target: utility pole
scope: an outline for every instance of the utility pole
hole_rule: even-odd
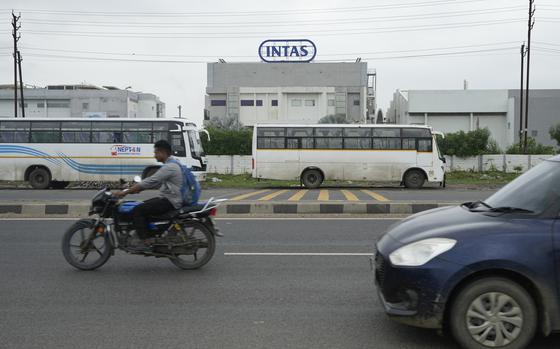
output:
[[[180,105],[178,105],[179,118],[181,118],[181,112],[182,106]]]
[[[13,28],[12,32],[14,49],[13,48],[14,70],[14,117],[17,118],[18,111],[17,84],[17,79],[18,55],[17,42],[19,41],[20,37],[17,31],[20,29],[21,25],[17,24],[20,19],[21,15],[16,16],[12,9],[12,28]]]
[[[523,117],[524,113],[523,106],[523,101],[524,95],[523,97],[524,75],[524,58],[526,54],[525,46],[525,42],[521,46],[521,74],[520,95],[520,99],[519,97],[520,104],[520,108],[519,117],[520,121],[519,126],[519,143],[520,151],[523,151]]]
[[[23,84],[22,73],[21,62],[22,60],[20,51],[18,49],[17,53],[18,57],[19,81],[20,85],[20,98],[22,107],[21,112],[22,110],[22,118],[25,118],[25,106],[23,90]]]
[[[529,100],[530,64],[530,54],[531,36],[531,32],[533,28],[535,23],[534,18],[535,9],[534,4],[534,0],[529,0],[529,7],[528,30],[527,53],[527,66],[526,87],[525,112],[524,149],[524,153],[528,152],[527,151],[528,124],[529,115],[528,110],[529,104]]]

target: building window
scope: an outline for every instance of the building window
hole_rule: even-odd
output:
[[[291,102],[291,106],[294,107],[301,107],[302,105],[302,100],[300,99],[292,99]]]
[[[67,102],[47,102],[47,107],[50,108],[69,108],[69,103]]]
[[[278,106],[278,100],[274,99],[272,100],[271,101],[271,106],[276,107]]]
[[[241,100],[240,103],[241,106],[254,106],[254,100]]]
[[[305,100],[305,106],[309,106],[311,107],[315,106],[315,100]]]
[[[330,107],[334,107],[335,105],[335,100],[333,99],[329,99],[328,102],[328,106]]]
[[[263,106],[263,100],[256,100],[256,106]]]
[[[354,100],[353,103],[354,106],[359,106],[360,104],[360,100]]]
[[[44,108],[44,104],[42,101],[41,103],[37,103],[37,108]]]
[[[220,106],[226,106],[226,100],[211,100],[211,106],[215,107]]]
[[[82,106],[83,110],[87,110],[89,107],[89,103],[82,103]]]

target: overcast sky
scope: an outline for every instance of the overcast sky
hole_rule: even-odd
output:
[[[23,83],[34,85],[91,83],[97,85],[109,85],[157,94],[166,104],[167,116],[177,116],[177,105],[183,105],[183,115],[200,124],[202,120],[206,79],[206,63],[222,58],[229,62],[240,61],[259,61],[257,48],[264,39],[307,38],[315,42],[317,49],[316,61],[349,61],[359,57],[368,62],[368,69],[376,69],[378,76],[378,106],[386,110],[395,89],[461,89],[466,78],[471,89],[519,89],[520,46],[527,36],[528,0],[322,0],[244,1],[112,0],[85,1],[65,0],[2,0],[0,14],[4,19],[0,32],[0,84],[13,82],[11,23],[11,8],[21,11],[22,37],[19,43],[23,58]],[[531,59],[531,88],[560,88],[560,3],[556,0],[537,0]]]

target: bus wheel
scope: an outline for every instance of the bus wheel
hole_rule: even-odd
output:
[[[414,170],[407,171],[405,175],[404,176],[404,183],[405,187],[412,189],[418,189],[422,187],[425,181],[425,176],[423,172],[419,170],[413,169]]]
[[[302,181],[304,186],[311,189],[317,188],[322,184],[323,180],[323,176],[320,171],[313,169],[309,169],[311,170],[306,170],[302,175]]]
[[[32,171],[29,175],[29,176],[28,180],[31,186],[36,189],[45,189],[49,187],[51,181],[51,177],[49,171],[44,168],[39,167],[32,170]]]

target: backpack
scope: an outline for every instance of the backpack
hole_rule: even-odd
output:
[[[171,162],[178,164],[181,169],[182,174],[183,178],[183,182],[181,188],[181,192],[183,203],[183,205],[188,206],[197,204],[200,197],[201,191],[200,186],[195,176],[191,170],[186,166],[182,164],[176,159],[171,159],[170,158]]]

